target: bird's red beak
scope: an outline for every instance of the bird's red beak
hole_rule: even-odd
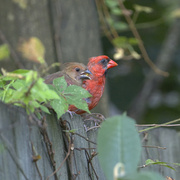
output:
[[[118,66],[118,64],[112,60],[110,59],[109,63],[108,61],[107,69],[109,69],[113,67]]]

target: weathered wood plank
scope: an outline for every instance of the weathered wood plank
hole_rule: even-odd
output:
[[[54,172],[52,165],[47,149],[46,142],[43,135],[42,137],[41,129],[36,125],[31,124],[28,117],[23,109],[12,106],[10,106],[0,103],[0,144],[4,146],[4,148],[0,153],[0,171],[3,173],[0,173],[0,179],[17,179],[21,180],[26,178],[27,179],[32,179],[36,180],[40,179],[40,175],[39,175],[35,164],[32,160],[33,152],[32,145],[38,156],[39,154],[42,158],[37,161],[37,165],[42,178],[45,179]],[[88,132],[89,136],[87,134],[84,127],[84,123],[82,120],[81,116],[75,114],[71,120],[69,114],[65,114],[62,119],[70,122],[66,125],[69,125],[70,129],[76,129],[75,134],[69,134],[72,140],[71,143],[71,153],[67,161],[65,161],[60,169],[57,173],[58,179],[68,180],[69,179],[74,179],[75,176],[78,180],[85,179],[97,179],[95,173],[93,173],[91,164],[87,162],[91,159],[91,152],[93,151],[88,149],[97,146],[90,142],[90,141],[96,141],[97,130],[95,133]],[[54,115],[46,115],[47,132],[49,139],[52,144],[52,150],[55,152],[54,159],[56,162],[56,169],[60,166],[64,159],[67,153],[68,149],[69,143],[66,138],[66,134],[62,129],[59,123]],[[92,158],[92,165],[95,170],[98,177],[103,180],[102,174],[97,157]],[[93,139],[90,138],[90,133]],[[52,176],[50,179],[54,179]],[[6,140],[5,142],[4,137]]]
[[[179,154],[180,150],[180,133],[177,131],[173,129],[169,128],[158,128],[147,132],[149,133],[147,135],[147,136],[148,137],[143,140],[143,145],[148,146],[154,146],[165,147],[166,149],[143,147],[141,163],[141,165],[145,164],[146,159],[158,160],[163,162],[172,163],[180,163],[180,158]],[[166,177],[167,176],[171,177],[175,179],[179,179],[180,175],[180,167],[175,167],[176,171],[173,170],[169,168],[157,165],[152,165],[140,170],[150,170],[154,171],[159,172],[164,176]],[[143,135],[141,135],[142,140],[143,139]],[[173,164],[169,164],[172,165],[173,168]]]
[[[4,146],[4,148],[0,154],[0,169],[2,173],[0,173],[0,179],[24,179],[22,173],[17,166],[18,163],[21,168],[26,175],[28,179],[40,179],[35,166],[35,163],[32,162],[32,148],[31,141],[37,153],[43,158],[36,162],[43,179],[47,178],[53,172],[52,168],[47,152],[43,138],[38,127],[30,125],[28,121],[28,117],[22,109],[14,107],[10,107],[2,103],[0,105],[0,131],[1,139],[0,144]],[[53,149],[55,153],[56,168],[60,165],[63,160],[65,156],[64,151],[64,145],[62,137],[62,132],[59,127],[57,123],[56,118],[50,115],[47,119],[47,130],[49,138],[53,145]],[[66,166],[65,162],[61,169],[57,174],[59,177],[63,177],[63,179],[68,179],[68,175]],[[7,141],[11,148],[10,150],[17,162],[15,163],[12,157],[8,151],[6,147],[7,145]],[[3,136],[6,140],[2,139]]]
[[[29,120],[28,117],[23,109],[7,105],[0,103],[0,179],[4,179],[9,180],[14,179],[21,180],[28,179],[39,180],[40,176],[37,171],[35,164],[32,160],[33,153],[32,148],[32,144],[37,154],[39,154],[42,158],[36,162],[43,180],[53,173],[52,163],[51,163],[46,146],[46,143],[38,126],[36,125],[32,125]],[[72,179],[77,175],[76,179],[80,180],[85,179],[97,179],[96,175],[102,180],[106,180],[98,161],[98,157],[96,155],[91,161],[93,168],[88,162],[91,158],[92,153],[98,150],[89,148],[96,148],[96,145],[91,142],[96,142],[98,130],[94,129],[90,131],[86,132],[84,127],[84,123],[79,115],[74,115],[72,120],[68,114],[65,114],[62,119],[68,121],[67,126],[71,129],[76,129],[74,134],[70,133],[69,135],[65,136],[67,133],[63,132],[62,127],[57,120],[55,115],[46,115],[47,132],[49,139],[52,144],[52,149],[55,153],[54,158],[56,162],[56,169],[60,166],[67,154],[69,142],[67,141],[67,137],[71,137],[71,152],[69,158],[64,163],[57,173],[57,179],[61,179],[65,180]],[[141,136],[144,146],[152,146],[152,147],[143,147],[142,158],[140,164],[141,165],[145,164],[145,160],[149,159],[162,161],[169,163],[180,163],[180,158],[179,154],[180,148],[180,133],[174,129],[164,128],[158,128],[147,132],[149,133],[144,140],[143,132]],[[160,172],[164,176],[169,176],[175,179],[180,178],[180,168],[176,166],[177,172],[165,167],[153,165],[140,170],[142,171],[149,170]],[[166,147],[166,149],[152,148],[154,146],[162,147]],[[50,179],[54,179],[53,175]],[[91,178],[88,176],[91,175]]]

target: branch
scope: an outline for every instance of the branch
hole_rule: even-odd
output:
[[[154,146],[143,145],[142,147],[151,148],[163,149],[164,151],[166,148],[167,147]]]
[[[68,154],[67,152],[66,156],[63,161],[60,165],[52,174],[48,176],[46,180],[49,180],[49,178],[58,172],[61,168],[67,159],[69,157],[71,148],[71,144],[69,144],[68,150]]]
[[[147,131],[160,127],[163,127],[161,126],[172,124],[180,121],[180,118],[172,121],[170,121],[166,123],[160,124],[156,126],[147,128],[139,131],[139,133]]]
[[[140,125],[135,125],[138,127],[157,127],[155,126],[162,127],[176,127],[180,126],[180,124],[172,124],[168,125],[158,124],[144,124]]]
[[[38,166],[37,161],[34,161],[37,171],[39,175],[40,179],[41,180],[43,179],[39,169]],[[32,152],[33,156],[36,156],[36,153],[33,147],[34,147],[32,140],[31,142]]]
[[[127,10],[124,5],[122,1],[123,0],[119,0],[119,5],[122,10],[124,16],[134,36],[138,41],[138,45],[144,59],[149,66],[158,74],[166,77],[169,76],[169,73],[161,70],[153,63],[149,57],[147,52],[143,44],[143,42],[135,26],[135,25],[130,16],[128,13],[124,13],[128,11]]]
[[[96,145],[96,143],[92,141],[78,133],[70,133],[73,134],[77,135],[89,142]]]
[[[143,114],[145,110],[147,102],[149,98],[152,94],[159,86],[163,80],[164,78],[160,76],[159,76],[152,71],[149,71],[151,72],[147,73],[142,89],[138,95],[137,95],[133,101],[130,109],[129,110],[128,114],[135,119],[140,119],[140,118]],[[167,37],[157,59],[157,64],[159,67],[167,70],[170,67],[170,63],[172,63],[172,58],[174,57],[175,53],[179,47],[178,44],[179,44],[180,36],[180,30],[179,32],[180,26],[180,19],[176,19],[173,23],[171,27]]]

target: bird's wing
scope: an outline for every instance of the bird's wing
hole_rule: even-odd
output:
[[[53,80],[59,77],[61,77],[65,75],[66,74],[62,71],[58,71],[58,72],[51,74],[45,77],[45,81],[43,81],[47,84],[53,84]]]
[[[69,76],[68,74],[63,71],[58,71],[58,72],[51,74],[45,77],[45,81],[43,81],[47,84],[53,84],[53,80],[60,77],[64,76],[65,79],[69,87],[69,85],[76,85],[80,86],[80,82],[76,81]]]

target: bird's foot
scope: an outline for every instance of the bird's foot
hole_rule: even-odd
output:
[[[77,114],[75,112],[67,110],[68,114],[69,114],[71,119],[73,119],[74,114]]]
[[[88,131],[92,129],[99,128],[101,123],[105,120],[105,118],[102,114],[98,113],[92,113],[90,114],[85,114],[81,115],[82,118],[85,124],[84,126],[86,131]],[[92,126],[92,122],[94,123]]]

